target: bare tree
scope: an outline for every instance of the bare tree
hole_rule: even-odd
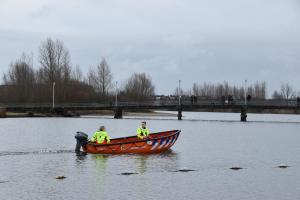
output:
[[[198,84],[197,83],[193,83],[192,92],[193,90],[193,95],[198,96],[200,96],[200,89]]]
[[[56,96],[58,101],[64,101],[67,99],[68,85],[70,81],[71,77],[72,68],[70,62],[70,55],[68,49],[66,49],[62,41],[58,40],[54,41],[50,37],[43,42],[39,49],[39,61],[41,68],[37,73],[39,84],[47,85],[48,89],[44,90],[44,94],[39,94],[48,98],[49,98],[51,88],[53,83],[55,82],[56,88]]]
[[[275,99],[280,100],[278,99],[283,99],[282,94],[281,96],[281,92],[279,92],[276,90],[275,90],[272,95],[272,99]]]
[[[229,96],[233,96],[238,99],[243,99],[245,91],[243,86],[241,86],[229,85],[226,81],[223,83],[217,84],[205,83],[205,82],[202,84],[194,83],[192,88],[193,94],[197,96],[201,96],[209,98],[219,98],[223,96],[227,97]],[[254,86],[250,85],[247,89],[247,95],[251,95],[253,98],[260,99],[265,99],[266,97],[266,83],[264,82],[256,82]]]
[[[94,88],[96,92],[99,92],[98,79],[97,81],[96,70],[92,67],[91,67],[88,72],[88,84]]]
[[[76,65],[75,69],[72,73],[72,76],[71,76],[74,81],[78,82],[82,82],[84,78],[83,75],[83,74],[81,70],[79,65]]]
[[[144,100],[154,95],[155,93],[155,88],[152,82],[152,80],[150,76],[144,73],[134,73],[127,81],[124,90],[124,92],[127,97],[131,99],[138,100]]]
[[[99,78],[99,81],[101,90],[101,94],[104,96],[106,96],[108,94],[110,87],[111,89],[112,83],[112,75],[111,70],[105,59],[104,58],[98,66],[97,66]]]
[[[32,98],[33,94],[33,90],[35,82],[35,75],[34,70],[32,66],[32,59],[24,53],[23,53],[21,57],[14,62],[11,63],[7,74],[4,74],[3,80],[5,85],[11,85],[12,87],[12,91],[10,91],[12,95],[16,96],[18,102],[19,101],[26,101]]]
[[[25,102],[29,101],[36,102],[47,102],[52,101],[52,85],[55,81],[55,102],[82,101],[94,101],[99,99],[99,94],[103,95],[107,95],[111,86],[112,79],[112,75],[109,67],[104,59],[97,65],[96,69],[91,69],[87,78],[83,76],[79,66],[76,66],[75,71],[72,70],[70,55],[68,50],[60,40],[53,40],[49,38],[42,42],[39,48],[39,68],[36,70],[33,69],[32,58],[25,55],[11,64],[8,72],[3,75],[3,84],[6,84],[0,88],[0,99],[7,102]],[[94,91],[97,90],[98,94]]]
[[[64,79],[66,80],[69,79],[70,75],[71,68],[69,51],[65,48],[63,42],[59,40],[54,41],[50,38],[49,38],[44,41],[40,47],[39,52],[39,60],[41,67],[42,71],[44,74],[44,78],[46,78],[45,83],[49,83],[51,84],[54,82],[58,82]]]
[[[88,75],[88,79],[89,85],[91,85],[97,92],[99,94],[104,97],[108,95],[110,88],[111,90],[112,84],[112,75],[110,67],[107,63],[105,59],[104,59],[95,67],[97,68],[91,68],[89,71]]]
[[[292,86],[287,83],[283,84],[281,86],[281,95],[284,99],[288,100],[293,97],[295,96],[295,92],[292,87]]]
[[[177,96],[182,95],[180,96],[185,95],[185,91],[181,88],[179,90],[179,87],[176,87],[174,91],[174,95]]]
[[[265,99],[266,97],[266,83],[265,81],[261,82],[259,82],[257,81],[254,85],[254,90],[252,94],[250,95],[254,98],[259,99]]]
[[[262,99],[266,99],[267,97],[267,86],[266,81],[263,81],[261,84],[261,95],[260,95]]]

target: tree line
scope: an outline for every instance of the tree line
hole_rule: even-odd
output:
[[[244,99],[245,95],[245,86],[241,86],[229,85],[229,83],[225,81],[224,83],[214,84],[205,83],[203,84],[194,83],[192,89],[192,93],[197,96],[206,96],[212,98],[216,98],[214,99],[221,98],[222,96],[229,97],[227,96],[232,96],[238,99]],[[262,82],[256,82],[255,84],[247,86],[246,90],[246,94],[248,97],[248,95],[255,99],[266,99],[266,93],[267,95],[266,86],[266,82],[264,81]]]
[[[89,102],[112,101],[117,91],[119,95],[119,98],[129,100],[133,99],[144,100],[154,96],[155,92],[155,88],[149,75],[145,73],[134,73],[126,80],[119,84],[119,89],[113,80],[113,75],[110,67],[104,58],[97,64],[89,69],[85,76],[78,65],[73,68],[69,51],[61,40],[55,40],[48,38],[42,42],[39,48],[38,63],[37,69],[33,65],[33,58],[23,52],[22,56],[11,63],[7,72],[3,76],[3,83],[0,88],[0,102],[24,103],[29,102],[48,103],[52,101],[53,89],[55,90],[55,101],[59,103],[72,102]]]
[[[241,86],[231,85],[226,81],[222,82],[224,83],[219,83],[215,84],[211,83],[193,83],[192,88],[184,91],[183,89],[176,88],[174,92],[175,97],[179,95],[188,96],[196,96],[209,99],[217,99],[228,98],[228,97],[236,99],[245,99],[245,90],[246,92],[246,99],[252,99],[263,100],[268,98],[267,93],[267,85],[265,81],[257,81],[253,84]],[[286,83],[282,83],[280,89],[273,92],[271,96],[272,99],[283,100],[295,99],[299,98],[300,93],[295,90],[290,84]]]
[[[112,102],[117,91],[120,100],[131,100],[140,101],[153,99],[155,92],[155,87],[149,74],[143,73],[134,73],[126,80],[119,82],[119,88],[114,80],[111,68],[104,57],[98,63],[91,67],[85,75],[78,64],[75,67],[72,65],[70,53],[61,40],[55,40],[48,38],[42,41],[38,51],[38,65],[34,66],[32,57],[25,53],[19,58],[11,62],[8,70],[3,76],[3,83],[0,87],[0,102],[23,103],[48,103],[52,102],[53,86],[55,90],[55,102],[60,103],[75,102]],[[231,85],[225,81],[221,83],[214,84],[210,83],[194,83],[190,89],[186,91],[176,88],[173,95],[194,96],[198,96],[213,99],[222,99],[227,98],[244,99],[246,94],[247,98],[260,99],[267,99],[267,85],[265,81],[258,81],[245,87],[241,86]],[[272,99],[297,99],[297,93],[288,83],[284,83],[279,90],[275,90],[272,95]]]

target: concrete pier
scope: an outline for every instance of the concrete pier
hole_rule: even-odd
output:
[[[0,118],[5,118],[6,116],[6,108],[2,107],[0,107]]]
[[[118,107],[115,109],[114,118],[117,119],[122,119],[123,115],[123,111],[122,108]]]
[[[182,105],[178,106],[178,114],[177,117],[178,115],[178,120],[182,120],[182,106],[180,106]]]
[[[247,120],[247,109],[244,105],[244,107],[241,107],[241,117],[240,121],[242,122],[246,122]]]

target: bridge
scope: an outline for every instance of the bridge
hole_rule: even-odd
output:
[[[299,101],[295,100],[253,100],[246,102],[243,100],[236,100],[228,102],[210,99],[194,101],[184,99],[179,102],[178,99],[155,99],[157,100],[152,100],[136,102],[132,101],[107,102],[91,103],[56,103],[54,109],[52,104],[48,103],[42,104],[36,104],[32,103],[28,104],[18,104],[10,103],[0,104],[0,107],[5,107],[7,112],[23,112],[46,113],[53,112],[59,114],[63,114],[69,111],[76,112],[76,111],[105,110],[115,110],[115,118],[122,118],[122,114],[123,110],[144,110],[148,109],[157,110],[169,110],[178,111],[178,119],[181,119],[182,111],[202,111],[215,112],[213,111],[222,112],[240,112],[245,115],[246,111],[260,113],[283,113],[300,114],[300,108]]]

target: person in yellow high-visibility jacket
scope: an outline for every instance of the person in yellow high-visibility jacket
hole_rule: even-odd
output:
[[[106,144],[110,143],[110,138],[107,132],[106,133],[106,128],[103,126],[101,126],[99,130],[94,133],[90,141],[92,142],[96,142],[98,144],[104,144],[108,143]]]
[[[141,124],[141,125],[137,130],[137,137],[140,139],[144,139],[144,138],[149,136],[150,132],[149,134],[149,130],[146,126],[146,122],[144,120]]]

